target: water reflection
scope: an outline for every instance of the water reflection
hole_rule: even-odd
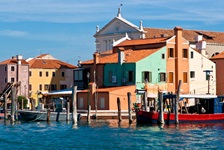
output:
[[[174,124],[158,126],[159,125],[137,125],[135,120],[130,125],[128,120],[123,119],[120,123],[115,118],[110,120],[93,120],[88,124],[86,120],[82,120],[78,122],[77,126],[73,126],[72,122],[56,122],[52,121],[48,122],[22,122],[11,125],[10,124],[4,125],[4,121],[0,123],[0,135],[1,139],[0,144],[7,149],[20,148],[22,149],[24,145],[32,149],[40,149],[46,146],[53,149],[104,149],[176,149],[224,149],[224,146],[219,146],[224,140],[224,123],[189,124],[180,124],[177,126]],[[10,142],[11,138],[15,141],[15,144]]]

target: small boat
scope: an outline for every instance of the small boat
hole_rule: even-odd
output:
[[[48,112],[44,110],[37,111],[25,110],[18,110],[19,115],[19,119],[25,121],[47,121],[47,118]],[[65,112],[50,112],[50,115],[49,120],[52,121],[66,121],[67,113]],[[81,115],[79,113],[77,116],[77,121],[79,121],[81,119]],[[72,120],[72,113],[70,113],[69,116],[69,120]]]
[[[216,95],[180,95],[180,102],[178,108],[178,122],[181,123],[196,123],[215,122],[223,122],[224,120],[224,96],[217,97]],[[136,111],[136,115],[137,123],[140,124],[153,124],[158,123],[156,124],[162,123],[159,121],[160,115],[161,114],[163,114],[164,122],[164,123],[168,124],[174,122],[175,122],[174,100],[176,99],[176,95],[164,95],[163,98],[163,113],[160,112],[160,110],[155,110],[151,105],[151,109],[148,111],[144,110],[140,110]]]

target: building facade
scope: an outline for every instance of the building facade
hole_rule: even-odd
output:
[[[44,94],[52,91],[61,90],[65,89],[70,88],[73,86],[73,69],[77,68],[76,66],[63,62],[55,58],[49,54],[43,54],[37,57],[27,59],[27,63],[28,62],[30,67],[29,74],[29,89],[30,99],[31,99],[35,100],[36,104],[37,104],[40,99],[42,98],[40,94]]]
[[[28,77],[29,71],[29,64],[25,61],[21,55],[16,55],[18,56],[14,56],[10,59],[4,61],[0,63],[0,77],[1,75],[0,82],[0,92],[2,93],[8,82],[9,83],[20,83],[18,88],[17,89],[17,96],[24,96],[27,98],[29,97],[28,92],[29,94],[29,75]]]

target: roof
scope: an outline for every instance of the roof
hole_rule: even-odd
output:
[[[18,64],[18,60],[15,58],[10,58],[12,59],[8,59],[2,62],[0,62],[0,65],[2,65],[5,64],[3,65],[10,64]],[[23,65],[28,65],[28,64],[23,58],[21,61],[22,66]]]
[[[212,60],[217,59],[224,59],[224,51],[210,58],[210,59],[214,59]]]
[[[78,67],[71,64],[66,63],[57,59],[56,59],[50,55],[42,54],[42,55],[35,57],[37,58],[29,59],[28,62],[30,66],[30,68],[35,68],[50,69],[68,68],[73,69],[77,68]],[[48,57],[50,58],[47,58]]]
[[[195,42],[195,37],[198,35],[202,35],[204,40],[208,43],[223,43],[224,45],[224,32],[205,31],[199,30],[188,30],[184,29],[183,32],[183,37],[187,40],[191,42]],[[144,28],[145,32],[146,30],[145,36],[146,34],[146,38],[162,37],[161,36],[161,35],[166,36],[173,36],[174,34],[174,33],[173,29],[169,29],[153,28]]]
[[[134,50],[130,50],[132,49],[126,50],[124,51],[125,55],[125,63],[131,63],[136,62],[152,54],[160,49],[161,48],[156,48],[158,49],[150,49]],[[99,58],[99,63],[97,64],[115,63],[118,63],[118,53],[111,53],[113,54],[104,55],[100,55]],[[93,64],[93,60],[87,60],[89,61],[82,62],[82,64]]]
[[[116,46],[116,47],[127,46],[143,45],[150,44],[165,43],[168,38],[148,38],[144,39],[138,39],[130,40],[126,40],[123,42],[117,45]]]
[[[122,17],[116,17],[113,19],[106,25],[95,34],[94,37],[98,36],[102,31],[108,27],[111,23],[117,21],[115,20],[119,20],[129,26],[133,28],[137,31],[140,31],[141,33],[141,31],[138,26],[135,25]]]

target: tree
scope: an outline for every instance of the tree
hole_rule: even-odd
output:
[[[22,100],[23,102],[23,108],[27,108],[28,101],[25,96],[18,96],[18,102],[21,109],[22,107]]]

